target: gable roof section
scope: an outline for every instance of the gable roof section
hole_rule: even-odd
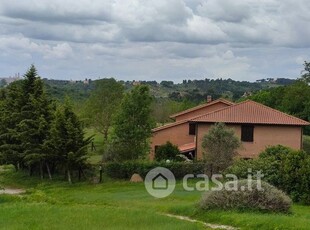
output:
[[[196,143],[194,142],[190,143],[189,143],[179,146],[178,147],[181,153],[192,151],[196,149]]]
[[[300,119],[269,107],[256,102],[249,100],[224,108],[204,115],[202,115],[189,120],[195,122],[213,122],[236,123],[259,124],[284,125],[289,125],[306,126],[310,124],[309,122]]]
[[[232,105],[236,104],[232,102],[221,98],[216,100],[215,100],[208,103],[205,103],[197,106],[180,112],[172,115],[171,114],[170,118],[174,118],[178,116],[192,112],[203,108],[206,107],[213,105],[217,103],[221,103],[220,102],[230,106],[231,105]]]
[[[156,128],[152,129],[152,132],[156,132],[161,130],[170,128],[176,126],[183,124],[188,122],[188,120],[181,120],[183,121],[174,122],[166,125],[160,126]]]

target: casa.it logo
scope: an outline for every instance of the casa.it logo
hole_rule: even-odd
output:
[[[148,172],[148,174],[146,175],[144,183],[145,183],[145,187],[149,194],[157,198],[163,198],[168,196],[174,191],[176,183],[175,178],[172,172],[166,168],[162,167],[156,167]]]

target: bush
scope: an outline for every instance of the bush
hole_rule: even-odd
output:
[[[306,204],[310,204],[310,155],[303,151],[298,151],[282,146],[274,146],[268,148],[260,154],[258,159],[246,160],[237,160],[231,167],[226,170],[226,173],[235,174],[239,178],[247,178],[248,169],[251,168],[253,172],[261,170],[264,175],[264,180],[289,194],[294,201]]]
[[[293,151],[291,148],[280,145],[275,145],[277,146],[272,146],[268,147],[262,152],[259,154],[259,158],[262,159],[268,159],[272,158],[274,160],[281,160],[288,154]]]
[[[237,156],[237,149],[240,147],[241,143],[239,139],[235,134],[234,130],[226,127],[225,123],[217,123],[211,126],[209,132],[203,136],[202,141],[202,146],[204,153],[205,160],[206,160],[214,166],[220,171],[225,169],[233,164],[233,159],[236,154]]]
[[[243,192],[241,188],[242,187],[248,188],[248,180],[242,180],[237,182],[237,191],[234,190],[230,191],[223,189],[219,191],[209,191],[204,194],[199,204],[200,208],[207,210],[211,209],[238,210],[244,211],[245,210],[269,212],[281,212],[285,213],[289,212],[292,202],[290,198],[283,192],[271,185],[266,182],[261,181],[261,186],[263,190],[257,189],[258,183],[255,179],[254,181],[253,179],[251,189],[246,189]]]
[[[114,162],[105,164],[103,167],[107,175],[112,178],[121,179],[128,179],[135,173],[139,174],[144,178],[147,173],[152,169],[159,167],[164,167],[170,170],[174,175],[176,179],[181,179],[187,174],[193,174],[195,175],[204,173],[205,169],[205,163],[196,163],[174,162],[169,163],[161,162],[145,162],[129,161],[127,162]]]
[[[239,179],[245,179],[247,178],[249,173],[248,168],[249,170],[250,168],[253,173],[253,179],[257,179],[255,175],[257,171],[261,171],[263,175],[263,179],[269,183],[275,186],[279,186],[280,185],[280,181],[282,177],[279,173],[280,164],[279,161],[276,161],[272,159],[266,158],[267,159],[262,159],[258,158],[260,159],[251,159],[247,160],[243,159],[239,159],[234,162],[234,164],[227,169],[224,174],[232,174],[236,175]]]
[[[164,160],[168,160],[166,159],[173,160],[177,159],[177,155],[181,154],[177,146],[172,144],[171,142],[167,141],[166,144],[161,145],[156,149],[155,156],[155,160],[159,161]]]
[[[303,150],[309,154],[310,154],[310,136],[303,136]]]
[[[279,187],[285,191],[291,196],[293,200],[297,202],[301,202],[306,204],[310,204],[310,156],[306,152],[302,151],[294,151],[289,153],[283,161],[280,168],[279,174],[282,175],[282,180],[280,180],[281,183]]]

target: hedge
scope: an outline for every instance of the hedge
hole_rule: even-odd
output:
[[[199,162],[195,163],[175,162],[165,163],[167,162],[141,162],[130,161],[126,162],[116,162],[104,164],[103,168],[105,172],[109,177],[117,179],[129,179],[134,173],[138,173],[144,178],[149,171],[157,167],[164,167],[170,170],[174,175],[176,179],[181,179],[187,174],[195,174],[193,175],[201,174],[205,172],[205,164]]]

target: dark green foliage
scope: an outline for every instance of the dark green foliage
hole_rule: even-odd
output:
[[[76,116],[67,104],[55,113],[55,103],[50,100],[46,94],[43,82],[37,74],[36,68],[32,65],[26,74],[24,80],[14,82],[1,91],[0,104],[0,154],[1,162],[7,164],[13,164],[17,170],[20,168],[29,170],[30,175],[37,173],[43,178],[45,173],[52,179],[52,174],[60,171],[62,167],[69,170],[78,168],[81,169],[85,164],[84,158],[86,151],[85,147],[88,142],[83,140],[83,132],[80,124]]]
[[[45,156],[43,149],[43,144],[48,135],[49,125],[51,121],[51,104],[45,94],[43,83],[37,75],[36,68],[32,65],[25,75],[25,79],[9,85],[5,90],[5,99],[3,102],[1,107],[2,133],[0,137],[1,141],[1,145],[0,148],[5,162],[14,164],[17,170],[19,166],[23,167],[25,165],[29,167],[31,172],[32,167],[39,167],[41,177],[43,177],[43,167]]]
[[[87,145],[91,142],[92,136],[84,141],[84,133],[80,122],[77,117],[73,112],[71,106],[67,100],[63,106],[64,107],[59,107],[55,113],[55,117],[51,125],[50,137],[45,143],[47,150],[50,154],[55,156],[55,158],[58,162],[65,170],[67,172],[68,180],[71,184],[71,172],[74,170],[81,170],[86,167],[87,151]]]
[[[17,126],[22,120],[20,111],[23,105],[23,98],[22,87],[23,81],[14,82],[2,91],[2,95],[0,107],[0,143],[0,154],[3,162],[9,164],[13,164],[17,170],[19,165],[22,161],[23,157],[23,151],[19,135],[17,131]]]
[[[26,165],[30,167],[38,165],[40,172],[41,177],[43,178],[43,166],[48,157],[47,157],[43,147],[44,143],[48,136],[49,127],[52,120],[52,110],[51,103],[48,99],[44,91],[43,81],[37,76],[36,69],[32,65],[30,69],[26,74],[22,87],[23,97],[22,99],[24,104],[21,108],[21,112],[20,114],[22,119],[18,125],[16,130],[18,133],[20,142],[23,149],[23,160]]]
[[[225,173],[231,173],[240,178],[246,178],[248,170],[250,167],[254,173],[261,170],[264,175],[263,181],[264,180],[268,182],[289,194],[294,201],[310,204],[310,159],[310,155],[303,151],[296,151],[283,146],[275,146],[267,148],[264,152],[262,152],[258,159],[246,160],[239,160],[235,162],[233,166],[227,169]]]
[[[120,105],[123,96],[124,90],[123,85],[116,81],[116,80],[112,78],[110,79],[105,79],[99,80],[95,82],[95,89],[91,93],[88,99],[85,104],[84,111],[84,115],[87,119],[89,124],[93,127],[99,132],[103,134],[105,142],[108,138],[108,134],[109,130],[112,125],[112,119]]]
[[[142,85],[137,86],[130,92],[125,95],[122,101],[121,106],[119,111],[116,115],[114,125],[114,137],[112,145],[115,152],[114,159],[119,160],[134,160],[145,157],[149,150],[149,139],[151,136],[151,130],[154,126],[154,122],[151,116],[151,108],[152,98],[150,95],[150,91],[148,86]]]
[[[301,73],[303,73],[301,77],[301,79],[307,83],[310,83],[310,62],[305,61],[304,64],[304,71]]]
[[[167,98],[155,98],[154,102],[152,105],[152,115],[158,124],[159,123],[163,124],[168,123],[172,122],[171,121],[170,115],[174,114],[179,112],[193,107],[199,104],[195,103],[194,103],[188,100],[179,101],[175,101],[171,99]]]
[[[177,155],[181,153],[180,152],[177,146],[172,144],[172,143],[168,141],[166,144],[161,145],[156,149],[155,156],[155,160],[159,161],[166,160],[175,160],[177,159]]]
[[[310,102],[310,86],[303,81],[297,81],[293,84],[288,86],[273,88],[267,91],[261,91],[248,98],[271,107],[290,114],[298,117],[305,120],[309,120]]]
[[[261,181],[261,187],[264,190],[258,189],[260,186],[260,182],[255,180],[251,181],[251,189],[247,189],[248,187],[248,180],[241,180],[237,182],[237,191],[233,190],[229,190],[223,189],[219,191],[209,191],[204,194],[199,204],[200,208],[207,210],[211,209],[230,210],[238,210],[245,211],[249,210],[251,211],[276,212],[288,213],[292,204],[291,199],[284,193],[266,182]],[[243,192],[241,188],[244,186],[246,188]]]
[[[118,162],[108,163],[104,165],[104,169],[108,176],[112,178],[121,179],[128,179],[135,173],[139,174],[144,178],[147,173],[152,169],[159,167],[164,167],[172,171],[176,179],[182,179],[185,175],[190,174],[195,174],[193,175],[201,174],[205,172],[205,163],[195,163],[173,162],[168,163],[162,162],[143,162],[129,161],[127,162]]]
[[[235,135],[233,130],[226,127],[224,123],[217,123],[211,127],[208,133],[203,137],[202,146],[205,151],[204,153],[207,162],[217,169],[222,170],[226,168],[231,165],[233,161],[233,157],[237,154],[236,150],[241,144],[239,139]]]
[[[256,93],[249,97],[251,99],[258,102],[279,110],[298,117],[306,121],[310,121],[310,100],[309,69],[310,66],[308,62],[305,62],[304,67],[305,67],[302,77],[296,81],[292,84],[287,86],[283,86],[260,91]],[[310,133],[309,127],[305,127],[304,131],[305,135]]]
[[[283,177],[279,186],[282,189],[287,192],[291,196],[294,201],[301,202],[306,204],[310,204],[310,156],[303,151],[292,151],[283,159],[280,167],[279,174]]]
[[[6,80],[5,79],[1,79],[0,82],[0,88],[2,88],[6,86],[7,84]]]
[[[309,154],[310,154],[310,136],[304,136],[303,139],[303,150]]]
[[[89,84],[84,84],[84,82],[83,81],[79,81],[57,80],[53,80],[43,79],[44,82],[46,87],[47,94],[54,99],[60,102],[64,101],[66,97],[68,97],[72,100],[74,100],[74,103],[78,103],[80,106],[80,103],[84,101],[89,97],[90,93],[95,87],[95,85],[93,81],[89,81]]]

